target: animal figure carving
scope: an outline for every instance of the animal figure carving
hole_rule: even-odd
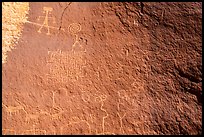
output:
[[[26,112],[23,106],[7,106],[3,103],[2,102],[2,106],[4,106],[6,110],[9,114],[11,117],[12,112],[13,113],[15,114],[21,110],[25,111]]]

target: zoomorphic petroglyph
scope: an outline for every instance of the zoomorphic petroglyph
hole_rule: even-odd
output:
[[[15,114],[21,110],[24,110],[22,111],[26,112],[23,106],[19,105],[21,106],[7,106],[3,103],[2,102],[2,106],[4,106],[6,110],[6,111],[9,113],[10,117],[13,112]]]

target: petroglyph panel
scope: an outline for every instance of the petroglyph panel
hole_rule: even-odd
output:
[[[202,92],[201,83],[193,82],[197,75],[200,82],[200,66],[198,62],[200,55],[196,42],[200,44],[201,42],[197,36],[202,34],[198,31],[199,23],[198,13],[193,13],[193,8],[188,8],[191,10],[183,10],[189,5],[173,3],[173,10],[170,3],[158,3],[160,4],[137,2],[122,2],[82,3],[78,2],[32,3],[26,4],[25,10],[29,9],[28,19],[23,19],[24,24],[21,36],[16,44],[16,48],[10,54],[6,64],[3,64],[2,78],[3,78],[2,94],[3,98],[2,105],[2,134],[52,135],[81,134],[111,135],[124,134],[197,134],[201,133],[202,106],[198,104],[193,90],[190,94],[182,91],[192,89],[196,92]],[[183,59],[190,60],[184,69],[188,69],[187,74],[180,72],[186,70],[178,70],[182,60],[184,66],[187,62]],[[16,29],[15,25],[3,26],[4,31]],[[16,10],[11,10],[8,8],[4,15],[15,14]],[[186,25],[182,23],[182,17],[187,18]],[[4,50],[10,51],[8,47],[3,47]],[[4,42],[10,37],[3,37]],[[184,5],[186,6],[181,10],[177,10]],[[160,5],[166,7],[160,9]],[[196,32],[196,35],[189,36]],[[192,7],[198,8],[194,4]],[[174,16],[173,12],[178,12]],[[9,4],[3,3],[4,6]],[[188,27],[193,29],[187,30]],[[14,3],[11,5],[19,5]],[[181,18],[177,19],[181,14]],[[191,27],[190,23],[194,23]],[[4,19],[9,19],[9,16]]]

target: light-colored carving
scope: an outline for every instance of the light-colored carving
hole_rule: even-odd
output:
[[[59,28],[51,26],[49,26],[48,20],[49,18],[53,19],[53,23],[56,23],[56,21],[54,17],[48,17],[49,13],[50,13],[54,10],[53,9],[52,7],[43,7],[43,10],[45,14],[45,16],[39,16],[37,20],[40,20],[40,18],[44,18],[43,24],[35,23],[36,22],[27,21],[25,22],[35,25],[40,26],[39,30],[37,31],[40,33],[41,33],[41,29],[44,27],[46,27],[48,31],[47,34],[48,35],[50,35],[50,28],[55,29],[59,29]],[[62,29],[60,29],[64,31],[66,30]]]
[[[60,119],[62,115],[64,112],[65,111],[60,111],[60,112],[53,114],[50,115],[53,121],[55,119]]]
[[[73,35],[75,37],[74,44],[72,46],[72,52],[76,53],[75,52],[74,49],[78,44],[79,46],[79,47],[83,49],[82,45],[79,43],[78,35],[77,32],[78,34],[81,30],[81,25],[78,23],[73,23],[69,25],[68,29],[71,35]],[[86,52],[85,50],[84,52]]]
[[[85,65],[84,61],[83,60],[83,53],[77,52],[76,53],[70,52],[63,52],[60,50],[56,50],[58,51],[49,51],[48,53],[49,57],[47,63],[48,68],[49,66],[49,74],[45,75],[47,76],[47,80],[49,81],[61,83],[66,83],[69,81],[75,82],[80,80],[83,76],[83,69]],[[63,57],[66,56],[65,58]]]
[[[52,106],[54,109],[55,101],[55,92],[54,91],[50,91],[52,92]]]
[[[97,128],[96,131],[96,135],[117,135],[115,133],[109,132],[97,133]]]
[[[144,82],[140,81],[141,82],[137,81],[134,81],[131,85],[135,91],[139,92],[137,93],[144,92],[145,91],[144,86]]]
[[[84,102],[88,102],[90,99],[90,95],[89,97],[88,93],[86,93],[82,92],[82,96],[81,97]]]
[[[129,97],[128,96],[126,92],[128,91],[124,90],[119,90],[118,92],[119,98],[123,99],[127,101]]]
[[[25,111],[26,112],[23,106],[7,106],[3,103],[2,104],[5,108],[8,113],[9,113],[10,117],[13,112],[15,114],[21,110]]]
[[[51,117],[52,120],[60,119],[63,113],[65,112],[62,108],[58,107],[59,108],[55,107],[53,108],[58,110],[58,112],[56,113],[52,113],[42,110],[40,110],[40,114],[43,114],[48,116]]]
[[[43,21],[43,24],[41,26],[38,31],[39,33],[41,33],[41,30],[45,26],[47,28],[48,32],[47,32],[47,35],[50,35],[50,30],[49,30],[50,27],[49,27],[49,24],[48,24],[48,18],[51,18],[51,17],[48,17],[50,11],[51,12],[54,9],[50,7],[43,7],[43,10],[45,14],[45,16],[39,16],[38,21],[41,17],[44,17],[44,21]],[[55,19],[53,20],[53,23],[55,22]],[[52,18],[54,18],[52,17]]]
[[[71,24],[70,24],[68,28],[70,33],[74,35],[80,32],[81,30],[81,25],[78,23],[73,23]]]
[[[95,98],[95,100],[96,102],[99,98],[99,101],[97,101],[101,103],[101,105],[100,110],[106,113],[106,115],[102,117],[102,134],[106,133],[105,132],[105,126],[104,128],[105,124],[105,120],[109,115],[105,109],[103,107],[105,99],[106,101],[107,96],[105,95],[101,95]]]
[[[138,27],[139,26],[138,21],[134,20],[133,24],[137,26]]]
[[[39,132],[44,134],[42,135],[46,135],[47,133],[47,131],[46,130],[38,129],[35,128],[35,124],[34,126],[33,124],[32,129],[26,130],[24,130],[24,134],[28,134],[27,133],[30,135],[31,134],[36,135],[40,135],[42,134],[37,134],[35,133],[39,133]]]
[[[161,16],[161,20],[162,22],[164,17],[165,11],[165,10],[162,10]]]
[[[63,93],[61,92],[65,92],[65,96],[67,96],[67,89],[65,88],[59,88],[58,90],[60,93],[61,94]]]
[[[91,132],[91,127],[89,123],[90,122],[85,121],[87,120],[81,119],[78,117],[72,117],[68,124],[65,125],[61,127],[60,128],[61,136],[63,133],[63,129],[68,126],[71,125],[80,123],[84,123],[88,126],[89,130],[89,133],[88,134],[92,133]]]
[[[92,123],[93,123],[93,118],[91,114],[89,115]]]
[[[26,118],[25,119],[27,123],[28,121],[28,123],[32,120],[34,120],[35,121],[36,119],[37,121],[40,115],[38,114],[26,114]]]
[[[42,24],[41,24],[29,21],[24,21],[27,23],[32,24],[38,26],[40,26],[41,28]],[[51,26],[49,26],[49,28],[58,30],[59,28]],[[61,30],[65,31],[66,30],[62,28]],[[48,35],[48,34],[47,33],[47,35]]]
[[[122,124],[122,119],[125,117],[126,113],[123,113],[125,114],[121,117],[119,113],[117,112],[118,117],[119,115],[120,123],[120,132],[121,130],[124,135],[123,122]]]
[[[41,109],[39,113],[42,114],[48,115],[50,114],[46,111],[42,110]]]
[[[17,132],[15,131],[17,130],[9,129],[2,129],[2,135],[16,135]]]

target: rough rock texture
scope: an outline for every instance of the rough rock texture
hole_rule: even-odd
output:
[[[29,9],[28,20],[24,25],[24,29],[16,47],[13,51],[8,53],[7,63],[3,64],[3,70],[2,74],[3,80],[2,102],[3,124],[3,134],[168,134],[172,135],[179,134],[201,134],[202,130],[202,104],[201,100],[202,84],[202,64],[201,60],[202,54],[202,11],[201,3],[167,3],[123,2],[95,3],[57,2],[55,3],[29,3]],[[46,14],[48,15],[48,22],[44,19]],[[48,26],[51,26],[48,32]]]
[[[2,28],[2,63],[4,63],[6,62],[7,52],[12,50],[14,47],[14,43],[18,41],[19,38],[23,29],[23,24],[26,20],[27,15],[29,8],[29,3],[27,2],[3,2],[2,5],[2,9],[3,13],[2,20],[3,23]]]

